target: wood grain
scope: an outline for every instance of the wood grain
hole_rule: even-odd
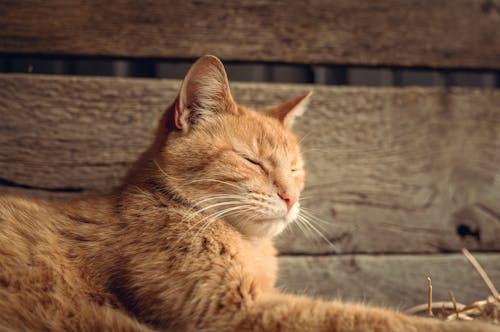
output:
[[[233,85],[234,98],[243,104],[260,107],[281,101],[314,89],[310,110],[299,121],[297,131],[303,142],[309,177],[301,205],[324,221],[314,223],[331,242],[333,247],[313,232],[303,235],[295,225],[277,241],[282,253],[425,253],[460,250],[463,246],[473,250],[500,250],[500,107],[500,90],[395,88],[344,88],[320,86],[239,83]],[[3,74],[0,78],[0,191],[32,194],[43,197],[62,197],[105,192],[119,183],[128,166],[148,144],[159,116],[176,95],[180,82],[169,80],[86,78]]]
[[[224,1],[175,0],[167,2],[156,1],[141,3],[130,1],[115,2],[112,6],[101,1],[78,1],[51,0],[47,1],[0,1],[0,52],[32,54],[164,58],[195,58],[207,53],[215,54],[226,60],[302,63],[485,68],[500,68],[500,18],[500,0],[406,0],[352,1],[348,0],[284,1],[269,0],[228,2]]]
[[[449,301],[448,290],[453,290],[458,302],[465,304],[484,299],[491,294],[478,274],[462,255],[451,254],[449,255],[400,255],[378,256],[366,255],[320,256],[315,257],[299,256],[288,256],[280,257],[279,264],[280,276],[278,280],[278,286],[290,292],[320,297],[326,299],[340,298],[344,300],[382,305],[403,310],[415,305],[427,303],[426,277],[430,276],[432,280],[434,301]],[[500,286],[500,254],[474,254],[496,286]]]

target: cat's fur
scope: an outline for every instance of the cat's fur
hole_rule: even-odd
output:
[[[155,141],[130,171],[122,187],[111,195],[54,203],[24,198],[0,197],[0,331],[20,330],[141,331],[161,330],[208,331],[499,331],[490,325],[442,323],[428,319],[411,317],[381,309],[283,294],[274,288],[277,266],[271,238],[295,219],[300,209],[297,200],[304,184],[303,162],[297,140],[289,129],[297,115],[304,110],[308,95],[258,113],[236,104],[232,99],[224,68],[216,57],[204,56],[194,64],[184,80],[178,97],[161,119]]]

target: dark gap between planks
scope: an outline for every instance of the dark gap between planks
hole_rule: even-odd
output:
[[[489,69],[452,69],[389,67],[377,67],[334,65],[319,65],[243,62],[229,62],[225,63],[230,81],[258,82],[305,83],[347,86],[386,86],[459,87],[500,88],[500,71]],[[68,75],[80,75],[126,77],[136,77],[182,79],[193,60],[128,59],[122,59],[91,57],[82,58],[72,57],[28,56],[22,55],[1,55],[0,60],[0,73],[26,73]]]

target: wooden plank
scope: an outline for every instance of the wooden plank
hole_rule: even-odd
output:
[[[430,276],[432,280],[434,301],[449,301],[448,290],[453,290],[456,296],[457,301],[466,304],[485,299],[490,295],[489,290],[475,270],[462,255],[451,254],[449,255],[393,255],[383,256],[361,255],[325,256],[282,256],[279,260],[279,271],[278,286],[290,292],[320,297],[326,299],[342,299],[348,301],[362,302],[387,306],[403,310],[427,302],[426,276]],[[474,254],[495,285],[500,287],[500,254]]]
[[[170,58],[194,58],[207,53],[213,53],[225,60],[304,63],[485,68],[500,68],[500,39],[499,0],[443,0],[429,1],[425,0],[333,1],[325,0],[307,1],[284,1],[266,0],[238,2],[179,0],[165,2],[157,1],[139,5],[132,1],[120,1],[111,6],[100,1],[78,1],[51,0],[42,2],[26,1],[1,1],[0,6],[0,52],[32,54],[52,54],[101,56]]]
[[[297,131],[303,141],[308,171],[308,179],[302,205],[324,221],[316,224],[334,246],[313,234],[302,235],[294,225],[276,242],[283,253],[406,253],[451,251],[466,247],[475,250],[500,250],[500,110],[500,90],[397,88],[345,88],[302,85],[239,83],[233,85],[235,99],[244,104],[260,107],[314,90],[310,111],[298,122]],[[180,81],[135,79],[87,78],[5,74],[0,76],[0,165],[1,191],[22,191],[45,197],[56,197],[105,192],[117,185],[130,164],[148,144],[159,116],[176,95]]]

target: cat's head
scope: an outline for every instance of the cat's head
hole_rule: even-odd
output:
[[[271,237],[281,232],[286,226],[297,218],[300,208],[298,200],[304,186],[305,170],[298,140],[291,130],[295,117],[301,115],[307,103],[309,94],[258,112],[236,104],[232,97],[226,73],[220,60],[213,56],[203,56],[191,67],[184,80],[175,102],[164,116],[162,126],[165,132],[159,134],[163,139],[155,157],[155,163],[158,168],[157,176],[164,186],[174,194],[193,206],[193,210],[222,219],[233,226],[244,235],[250,237]]]

